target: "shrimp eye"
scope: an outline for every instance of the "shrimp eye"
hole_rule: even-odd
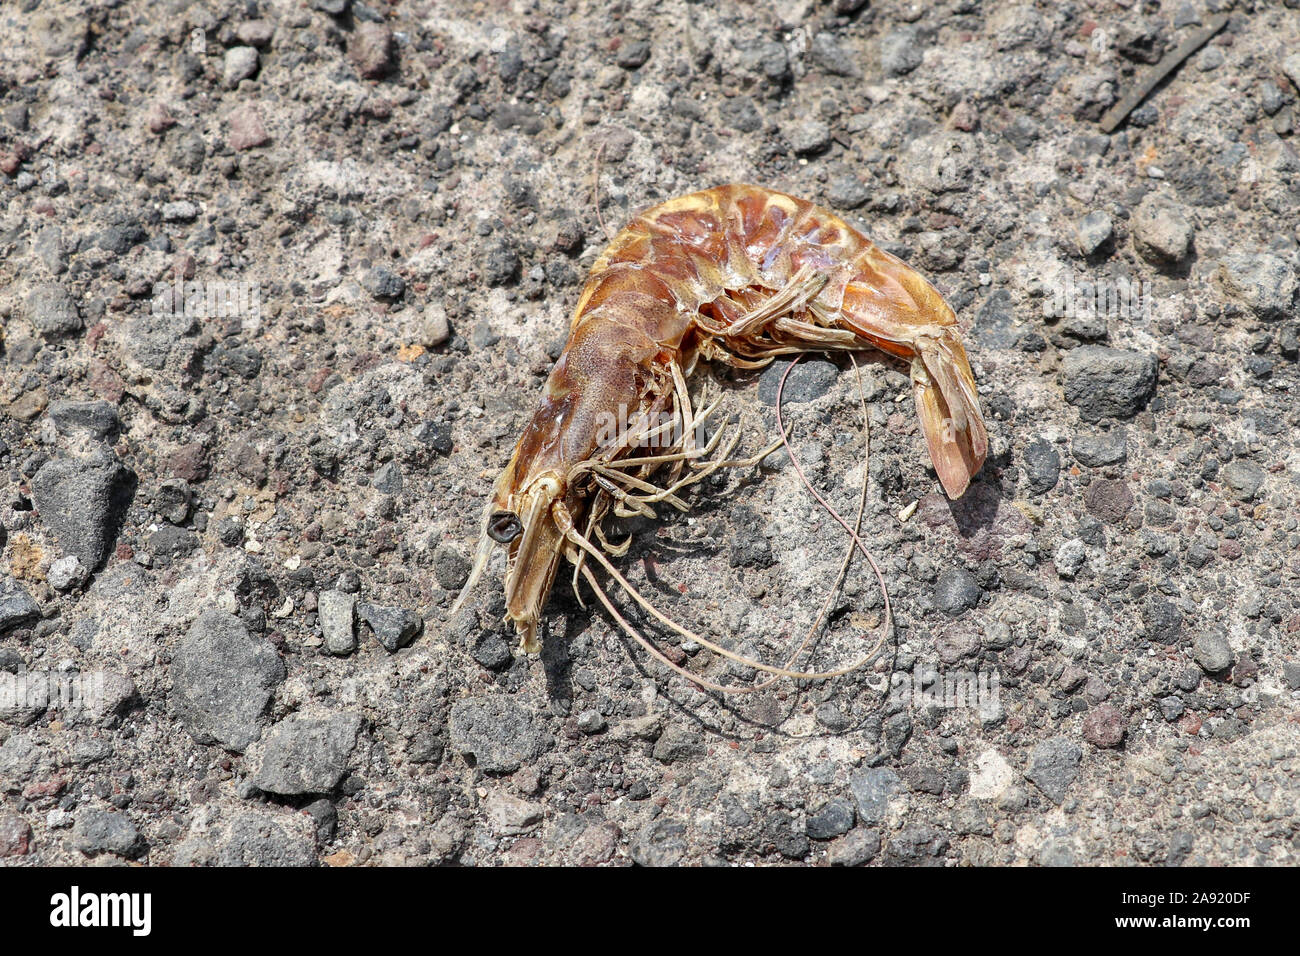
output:
[[[487,528],[487,533],[493,540],[504,544],[512,541],[519,536],[523,529],[518,517],[513,512],[503,511],[491,515]]]

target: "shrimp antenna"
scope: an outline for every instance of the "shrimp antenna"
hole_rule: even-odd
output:
[[[892,609],[883,573],[859,536],[866,503],[869,478],[868,462],[870,453],[869,420],[859,365],[850,354],[855,370],[864,420],[864,447],[863,480],[855,522],[851,527],[811,485],[789,446],[780,409],[786,380],[798,357],[786,369],[779,383],[776,408],[781,440],[800,479],[818,502],[848,533],[850,540],[836,578],[816,619],[799,645],[782,666],[769,665],[736,653],[681,626],[656,609],[612,564],[604,554],[568,523],[566,533],[567,539],[600,564],[630,597],[659,622],[679,634],[734,662],[773,675],[758,684],[747,686],[719,684],[689,671],[672,661],[628,622],[605,593],[589,566],[581,565],[581,572],[598,598],[624,631],[661,664],[700,687],[726,694],[751,693],[765,689],[782,677],[798,679],[825,679],[844,675],[865,666],[874,658],[892,630]],[[870,651],[848,666],[830,671],[816,672],[791,670],[792,665],[804,652],[824,623],[846,574],[855,550],[861,551],[873,569],[882,591],[884,610],[880,636]]]
[[[483,574],[495,549],[495,543],[489,536],[487,532],[488,523],[494,507],[490,501],[482,520],[476,557],[470,573],[457,598],[448,614],[448,620],[454,618],[460,611]]]
[[[601,210],[600,185],[600,175],[601,159],[607,143],[603,139],[596,151],[594,162],[593,187],[593,202],[598,223],[608,243],[616,237],[609,230],[604,222]]]

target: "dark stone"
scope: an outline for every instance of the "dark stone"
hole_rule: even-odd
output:
[[[1266,476],[1264,470],[1252,462],[1239,459],[1231,462],[1222,468],[1220,474],[1222,479],[1232,491],[1235,497],[1243,501],[1250,501],[1256,497],[1264,483]]]
[[[1157,378],[1157,363],[1155,355],[1094,346],[1082,346],[1067,352],[1062,364],[1062,379],[1066,401],[1077,407],[1083,421],[1096,422],[1108,418],[1129,417],[1141,410],[1154,392]]]
[[[1113,225],[1110,215],[1102,210],[1095,210],[1082,218],[1076,225],[1076,236],[1080,251],[1085,257],[1095,255],[1113,237]]]
[[[321,798],[307,805],[303,810],[315,822],[317,843],[322,845],[327,844],[333,840],[337,832],[338,816],[336,807],[327,799]]]
[[[1103,467],[1109,465],[1123,463],[1126,459],[1126,438],[1121,430],[1074,436],[1072,443],[1072,452],[1076,461],[1087,467]]]
[[[827,199],[832,208],[845,210],[859,208],[871,198],[871,191],[869,187],[853,174],[844,174],[832,179],[827,190]]]
[[[1206,673],[1213,674],[1227,670],[1233,663],[1233,653],[1226,633],[1220,628],[1212,628],[1198,633],[1193,646],[1193,657]]]
[[[268,734],[262,748],[261,764],[253,779],[254,785],[260,790],[281,795],[294,795],[332,792],[340,783],[347,771],[348,760],[356,746],[362,723],[361,716],[343,712],[324,719],[287,718],[274,726]]]
[[[816,840],[828,840],[846,833],[853,827],[855,820],[854,808],[850,801],[838,798],[830,801],[817,811],[808,817],[806,825],[806,833],[809,838]]]
[[[1142,201],[1131,217],[1132,236],[1135,249],[1147,261],[1158,264],[1173,264],[1185,259],[1191,249],[1194,230],[1183,208],[1165,197],[1152,194]]]
[[[740,57],[742,67],[749,72],[760,74],[773,84],[782,84],[789,78],[790,72],[789,59],[784,45],[774,40],[759,39],[740,45],[737,51]]]
[[[747,95],[724,100],[719,107],[720,119],[724,125],[742,133],[751,133],[760,130],[763,124],[763,120],[753,100]]]
[[[1120,524],[1132,508],[1134,503],[1133,495],[1126,482],[1115,479],[1098,479],[1089,485],[1085,494],[1085,504],[1089,513],[1099,520],[1108,524]]]
[[[839,370],[832,362],[824,359],[803,359],[789,374],[782,396],[783,405],[812,401],[826,394],[838,378]],[[759,379],[758,394],[760,401],[770,406],[775,406],[778,387],[782,376],[791,363],[778,360],[763,371]]]
[[[906,782],[913,791],[938,795],[943,793],[945,781],[942,773],[936,767],[929,767],[911,766],[905,773]]]
[[[362,279],[362,285],[373,297],[380,299],[396,299],[401,297],[405,290],[405,282],[402,277],[383,267],[374,267],[369,270]]]
[[[681,862],[687,851],[685,824],[669,819],[659,819],[646,826],[632,843],[629,853],[634,863],[641,866],[652,867],[667,867]]]
[[[831,845],[827,855],[828,862],[833,866],[861,866],[871,861],[879,854],[881,847],[881,839],[879,831],[858,829],[849,833]]]
[[[3,810],[0,814],[0,859],[11,857],[23,856],[29,853],[31,847],[32,831],[30,824],[19,814]]]
[[[1177,639],[1181,631],[1183,616],[1181,612],[1172,602],[1159,598],[1152,598],[1146,604],[1143,614],[1143,619],[1148,639],[1166,645],[1173,644]]]
[[[211,353],[211,366],[220,373],[232,374],[249,381],[257,377],[262,369],[262,357],[257,348],[251,345],[219,343]]]
[[[219,610],[209,610],[197,619],[174,655],[171,666],[172,698],[182,722],[199,744],[219,743],[228,750],[242,752],[261,735],[266,712],[276,687],[286,676],[285,667],[273,645],[267,640],[251,637],[246,627],[238,618]]]
[[[445,750],[445,746],[441,736],[436,730],[427,727],[422,729],[412,737],[407,747],[406,755],[409,762],[416,764],[436,764],[441,762]]]
[[[385,649],[392,653],[409,644],[419,634],[423,627],[423,619],[416,613],[399,607],[385,606],[368,603],[360,603],[357,607],[358,616],[370,626],[377,639]]]
[[[190,554],[199,546],[198,538],[188,530],[170,525],[164,525],[149,538],[148,547],[154,554],[172,557],[178,557]]]
[[[880,63],[886,75],[899,76],[910,72],[921,64],[923,59],[923,51],[919,31],[913,26],[897,27],[880,40]]]
[[[64,551],[77,557],[88,570],[96,570],[110,554],[127,509],[132,501],[137,483],[135,474],[120,464],[112,453],[104,449],[87,458],[60,458],[43,465],[32,480],[32,497],[43,522],[55,535]]]
[[[505,285],[511,283],[518,277],[521,267],[520,259],[513,249],[504,244],[498,244],[489,249],[483,260],[483,274],[485,280],[489,286]]]
[[[605,719],[598,710],[590,709],[581,713],[576,720],[576,724],[579,730],[588,735],[600,734],[607,726]]]
[[[1014,328],[1014,304],[1009,289],[999,288],[992,290],[976,314],[972,332],[973,337],[981,346],[989,348],[1011,348],[1019,338]],[[1036,334],[1032,332],[1026,339]]]
[[[18,628],[33,624],[40,619],[40,607],[17,580],[11,577],[0,577],[0,636]]]
[[[237,515],[229,515],[221,520],[218,524],[217,531],[220,541],[228,547],[234,547],[242,542],[244,535],[244,528],[242,520]]]
[[[424,422],[415,429],[414,437],[437,453],[443,455],[449,455],[453,449],[453,444],[451,430],[451,424],[446,422]]]
[[[188,482],[179,478],[174,478],[163,481],[154,497],[154,508],[165,520],[177,525],[184,523],[189,518],[192,501],[192,492]]]
[[[444,590],[455,591],[463,587],[472,568],[471,562],[456,548],[450,545],[444,544],[436,548],[433,559],[435,580]]]
[[[859,62],[859,57],[855,50],[839,42],[833,34],[824,31],[816,34],[813,38],[810,50],[814,64],[831,76],[856,77],[863,75]]]
[[[897,773],[890,769],[881,767],[865,769],[854,772],[849,779],[850,790],[856,805],[859,820],[866,824],[880,824],[887,819],[890,798],[903,791],[903,784]]]
[[[783,810],[777,810],[767,815],[762,826],[762,836],[764,841],[771,844],[780,855],[788,859],[801,859],[807,855],[810,849],[809,837],[799,826],[792,814]]]
[[[1116,748],[1122,743],[1126,730],[1126,720],[1117,707],[1108,703],[1103,703],[1091,709],[1083,722],[1083,737],[1090,743],[1099,748]]]
[[[1039,743],[1030,754],[1030,764],[1025,773],[1026,778],[1036,785],[1054,803],[1060,804],[1069,788],[1077,777],[1082,756],[1081,750],[1077,744],[1065,737],[1054,737]]]
[[[1052,490],[1058,484],[1060,468],[1060,455],[1052,444],[1044,439],[1039,439],[1025,446],[1023,457],[1026,473],[1028,488],[1031,494],[1042,495]]]
[[[401,470],[396,462],[387,462],[376,471],[371,485],[381,494],[396,495],[402,493],[404,482]]]
[[[1141,63],[1154,64],[1159,61],[1165,48],[1165,42],[1150,24],[1141,19],[1130,19],[1120,23],[1116,35],[1117,48],[1124,57]]]
[[[1296,662],[1290,661],[1283,664],[1283,678],[1288,689],[1293,691],[1300,690],[1300,662]]]
[[[134,246],[147,240],[147,235],[138,219],[127,213],[121,211],[111,212],[108,224],[96,237],[96,244],[102,249],[120,256],[124,255]]]
[[[238,813],[218,827],[214,839],[185,840],[177,847],[172,863],[178,866],[204,865],[226,867],[303,867],[317,865],[315,839],[302,837],[280,825],[274,814],[259,810]]]
[[[510,648],[499,632],[494,630],[478,631],[471,644],[470,649],[471,656],[482,666],[490,670],[496,670],[505,666],[512,662],[513,658]]]
[[[946,834],[934,827],[927,825],[908,826],[900,831],[889,841],[888,848],[891,856],[901,861],[915,861],[923,863],[942,857],[949,846],[949,839]]]
[[[108,438],[120,431],[121,422],[116,408],[105,401],[90,401],[84,402],[64,400],[51,403],[48,410],[48,414],[56,429],[61,435],[73,435],[81,433],[97,438]]]
[[[706,750],[700,731],[674,722],[666,728],[654,745],[653,756],[664,763],[672,763],[706,755]]]
[[[1227,255],[1221,261],[1217,276],[1227,294],[1248,307],[1259,317],[1267,320],[1284,318],[1291,313],[1291,305],[1300,286],[1300,278],[1286,260],[1269,253],[1234,252]]]
[[[630,70],[639,68],[647,62],[651,54],[651,45],[649,41],[644,39],[625,40],[619,46],[615,55],[616,62],[620,67]]]
[[[128,858],[138,856],[145,848],[144,842],[136,826],[122,813],[100,810],[84,810],[78,814],[73,827],[73,844],[84,854],[93,856],[106,851]]]
[[[884,722],[883,733],[886,746],[892,756],[898,757],[910,737],[912,732],[912,721],[908,712],[904,711],[892,715]]]
[[[63,286],[56,284],[42,284],[33,288],[26,300],[27,315],[32,324],[41,335],[51,337],[70,335],[80,330],[83,325],[81,316],[71,296]]]
[[[1183,864],[1194,848],[1195,840],[1194,834],[1186,831],[1179,831],[1174,834],[1170,840],[1165,865],[1175,867]]]
[[[936,607],[948,614],[955,617],[977,606],[984,592],[974,575],[964,569],[950,568],[940,576],[935,586],[933,599]]]

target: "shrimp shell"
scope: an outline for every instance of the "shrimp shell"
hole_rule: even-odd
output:
[[[586,544],[613,503],[634,507],[654,467],[669,466],[673,480],[701,454],[690,437],[662,462],[647,458],[638,478],[618,470],[622,491],[612,486],[613,467],[635,461],[630,443],[608,440],[609,423],[668,411],[684,425],[694,419],[684,381],[701,358],[753,369],[779,355],[811,351],[877,349],[910,362],[915,404],[932,461],[947,495],[960,498],[987,456],[987,437],[974,380],[951,307],[922,275],[828,211],[788,195],[752,185],[732,184],[678,197],[641,213],[616,236],[592,268],[571,321],[569,339],[488,503],[475,568],[452,613],[458,610],[485,567],[495,542],[507,545],[506,606],[526,652],[538,651],[537,625],[562,555],[581,562],[574,534]],[[640,496],[642,502],[668,500],[661,494]]]

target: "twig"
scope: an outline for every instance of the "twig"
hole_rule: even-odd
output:
[[[1156,86],[1225,26],[1229,15],[1221,14],[1210,19],[1205,25],[1190,36],[1172,52],[1164,56],[1156,66],[1124,97],[1109,110],[1100,120],[1101,129],[1107,133],[1111,133],[1122,124],[1131,112],[1140,105]]]

